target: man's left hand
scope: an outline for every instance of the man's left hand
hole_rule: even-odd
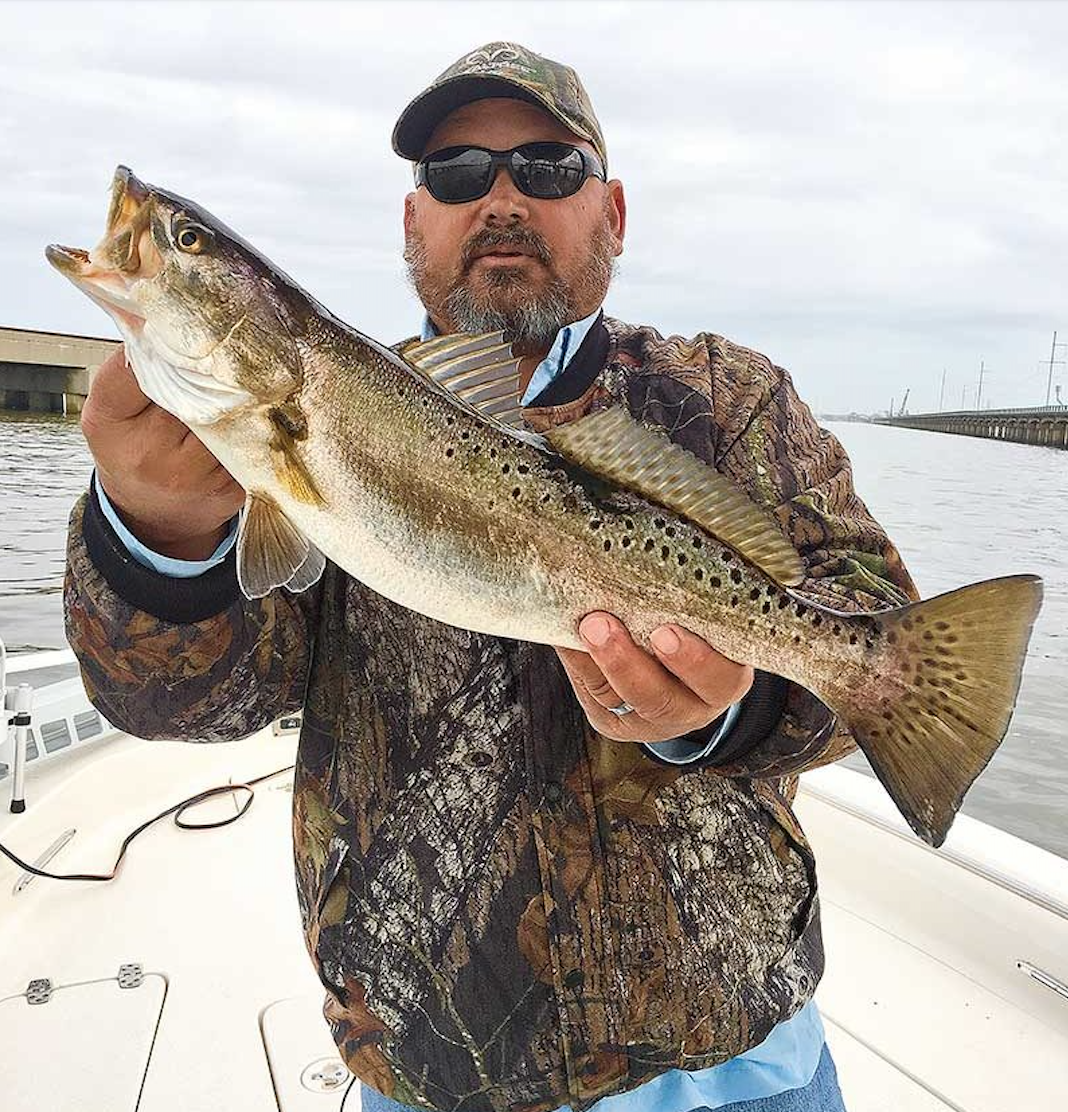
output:
[[[578,630],[589,652],[557,647],[557,652],[592,726],[602,735],[619,741],[652,742],[672,739],[708,725],[747,693],[753,681],[753,668],[728,659],[695,634],[673,623],[659,627],[650,635],[655,657],[636,645],[624,625],[611,614],[596,612],[584,616]],[[634,710],[619,717],[608,709],[626,703]]]

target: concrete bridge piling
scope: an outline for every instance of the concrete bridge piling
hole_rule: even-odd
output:
[[[27,412],[69,414],[80,413],[93,373],[119,342],[89,337],[0,327],[0,409]]]
[[[875,419],[875,423],[962,435],[973,436],[1062,449],[1068,449],[1068,405],[1044,407],[902,415]]]

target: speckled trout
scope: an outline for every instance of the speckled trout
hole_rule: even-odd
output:
[[[989,761],[1008,728],[1042,583],[1028,574],[983,582],[895,610],[856,614],[828,611],[795,592],[806,575],[800,558],[769,514],[722,474],[618,407],[600,411],[538,437],[506,423],[516,404],[517,362],[503,336],[444,336],[394,352],[341,322],[212,215],[188,200],[141,182],[122,166],[115,174],[105,236],[93,251],[50,245],[48,260],[115,319],[137,382],[148,397],[186,423],[248,493],[237,541],[238,582],[249,598],[283,586],[298,592],[317,582],[328,559],[393,601],[441,621],[485,633],[582,649],[577,624],[591,610],[615,613],[642,644],[659,624],[678,621],[732,658],[788,678],[810,689],[844,721],[911,827],[930,844],[941,844],[969,786]]]

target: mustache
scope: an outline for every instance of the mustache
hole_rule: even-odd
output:
[[[475,233],[465,244],[461,253],[461,269],[465,274],[473,264],[478,254],[492,249],[508,247],[524,250],[548,267],[552,261],[552,254],[545,241],[538,233],[528,228],[515,227],[508,229],[497,229],[487,228]]]

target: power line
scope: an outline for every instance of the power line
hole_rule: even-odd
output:
[[[1053,339],[1049,364],[1049,372],[1047,380],[1047,388],[1045,402],[1046,407],[1050,406],[1050,396],[1052,384],[1053,368],[1056,363],[1063,365],[1065,360],[1055,360],[1055,354],[1057,346],[1068,347],[1068,343],[1064,342],[1058,345],[1057,340],[1057,333],[1055,329],[1053,333]]]

